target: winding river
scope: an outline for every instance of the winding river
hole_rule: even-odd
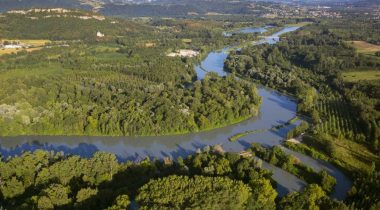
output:
[[[195,153],[197,149],[210,145],[222,144],[224,150],[230,152],[239,152],[248,148],[252,143],[257,142],[268,146],[281,145],[288,131],[292,129],[300,123],[299,121],[275,131],[268,129],[281,124],[296,116],[296,112],[297,104],[293,99],[276,91],[262,87],[257,89],[263,100],[258,116],[236,124],[208,131],[181,135],[167,136],[141,137],[76,137],[54,136],[32,136],[0,137],[0,154],[5,158],[12,156],[18,155],[25,151],[33,151],[38,149],[62,151],[66,154],[70,154],[79,155],[83,157],[91,157],[95,152],[100,151],[114,153],[120,161],[138,161],[147,157],[154,158],[159,158],[170,157],[175,159],[180,156],[186,156]],[[284,148],[286,152],[295,156],[305,164],[317,171],[325,170],[337,179],[337,184],[331,197],[338,199],[344,199],[352,183],[345,175],[332,165],[323,161],[317,160]],[[273,178],[277,183],[277,190],[280,196],[284,196],[289,192],[302,190],[307,184],[293,175],[279,168],[264,162],[262,167],[273,171]],[[227,47],[222,50],[217,52],[211,52],[196,69],[198,79],[202,79],[208,72],[215,72],[221,76],[227,75],[223,70],[224,61],[230,48]],[[297,27],[285,27],[284,29],[253,44],[269,43],[273,44],[279,41],[279,35],[299,29]],[[265,128],[267,131],[258,133],[250,134],[241,138],[235,142],[228,141],[228,138],[236,134],[252,130],[260,130]],[[266,28],[246,28],[240,33],[265,32]]]

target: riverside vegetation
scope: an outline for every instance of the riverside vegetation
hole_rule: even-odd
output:
[[[204,80],[197,80],[193,66],[200,58],[168,58],[167,53],[185,48],[199,51],[201,58],[208,50],[247,40],[257,40],[257,34],[223,37],[222,32],[235,26],[246,26],[247,23],[230,23],[208,20],[126,20],[108,17],[85,20],[77,17],[97,15],[90,12],[73,11],[62,17],[36,12],[28,16],[20,14],[5,14],[0,17],[0,37],[11,40],[44,39],[52,41],[38,51],[1,55],[0,60],[0,135],[159,135],[190,132],[214,128],[242,120],[257,114],[260,99],[254,85],[235,78],[236,75],[294,95],[299,99],[299,113],[310,117],[309,124],[303,124],[288,134],[290,138],[305,133],[301,144],[285,143],[289,148],[335,164],[350,175],[354,182],[345,201],[336,201],[328,197],[336,181],[325,172],[316,173],[293,157],[286,155],[279,147],[265,148],[253,144],[248,152],[286,170],[309,183],[304,191],[291,193],[282,198],[278,197],[270,172],[261,168],[262,160],[255,158],[246,158],[207,147],[200,153],[173,161],[146,160],[136,163],[119,163],[115,154],[97,153],[90,159],[44,151],[27,152],[19,156],[0,161],[0,209],[125,209],[136,205],[143,209],[179,209],[204,207],[217,209],[380,209],[379,178],[379,82],[375,79],[346,80],[347,72],[362,71],[378,71],[380,62],[376,54],[360,52],[350,41],[363,41],[378,45],[377,20],[369,21],[359,18],[326,19],[318,20],[297,32],[288,34],[276,45],[245,46],[239,51],[231,53],[224,66],[233,75],[222,78],[210,73]],[[95,36],[98,31],[106,36]]]
[[[275,183],[271,178],[271,172],[261,168],[261,161],[250,158],[244,158],[232,153],[224,153],[217,149],[206,147],[201,153],[184,158],[180,158],[175,162],[168,160],[164,161],[156,161],[147,159],[139,163],[118,163],[116,156],[112,154],[102,153],[97,153],[90,159],[81,158],[77,156],[66,156],[60,153],[53,153],[45,151],[37,151],[33,153],[25,153],[19,157],[0,162],[1,185],[0,190],[0,208],[21,209],[127,209],[132,205],[137,205],[142,209],[196,209],[200,208],[221,209],[306,209],[314,208],[326,209],[343,209],[348,208],[342,203],[329,198],[323,188],[316,184],[309,185],[302,193],[294,192],[282,198],[277,198],[277,193],[274,189]]]
[[[289,137],[293,137],[306,131],[301,144],[285,143],[289,148],[333,163],[354,176],[354,186],[349,193],[348,201],[355,207],[367,209],[372,208],[376,209],[379,204],[379,184],[377,178],[379,173],[380,129],[380,112],[379,108],[380,100],[380,82],[371,75],[355,80],[347,80],[344,76],[353,71],[369,71],[379,72],[380,62],[379,57],[360,51],[350,44],[350,39],[365,41],[375,44],[378,37],[373,29],[378,27],[378,21],[368,21],[358,18],[357,19],[325,20],[304,27],[297,32],[285,35],[280,42],[275,45],[248,46],[237,52],[231,54],[225,62],[225,69],[240,76],[292,94],[299,99],[298,112],[310,117],[309,126],[304,124],[295,130],[289,133]],[[366,30],[359,29],[362,25],[366,25]],[[364,189],[368,189],[368,193],[364,193]],[[367,177],[366,181],[363,177]]]

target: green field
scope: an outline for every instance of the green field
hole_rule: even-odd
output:
[[[373,54],[374,53],[380,51],[380,47],[379,45],[375,45],[364,41],[351,41],[347,43],[351,43],[353,47],[355,47],[359,53]]]
[[[345,72],[342,74],[343,78],[344,81],[349,82],[355,82],[363,80],[380,80],[380,70],[369,70],[367,71],[353,71]]]

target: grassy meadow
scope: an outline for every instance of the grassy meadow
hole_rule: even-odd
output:
[[[373,53],[380,51],[380,45],[376,45],[363,41],[352,41],[348,42],[353,45],[352,46],[356,48],[359,53],[371,54],[375,54]]]
[[[344,72],[342,75],[344,81],[347,82],[355,82],[367,80],[380,80],[380,70],[365,70],[361,71],[352,71]]]

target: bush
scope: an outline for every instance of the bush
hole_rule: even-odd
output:
[[[320,185],[324,191],[328,192],[332,192],[334,187],[336,184],[336,179],[330,175],[324,170],[323,170],[319,173],[320,177]]]

